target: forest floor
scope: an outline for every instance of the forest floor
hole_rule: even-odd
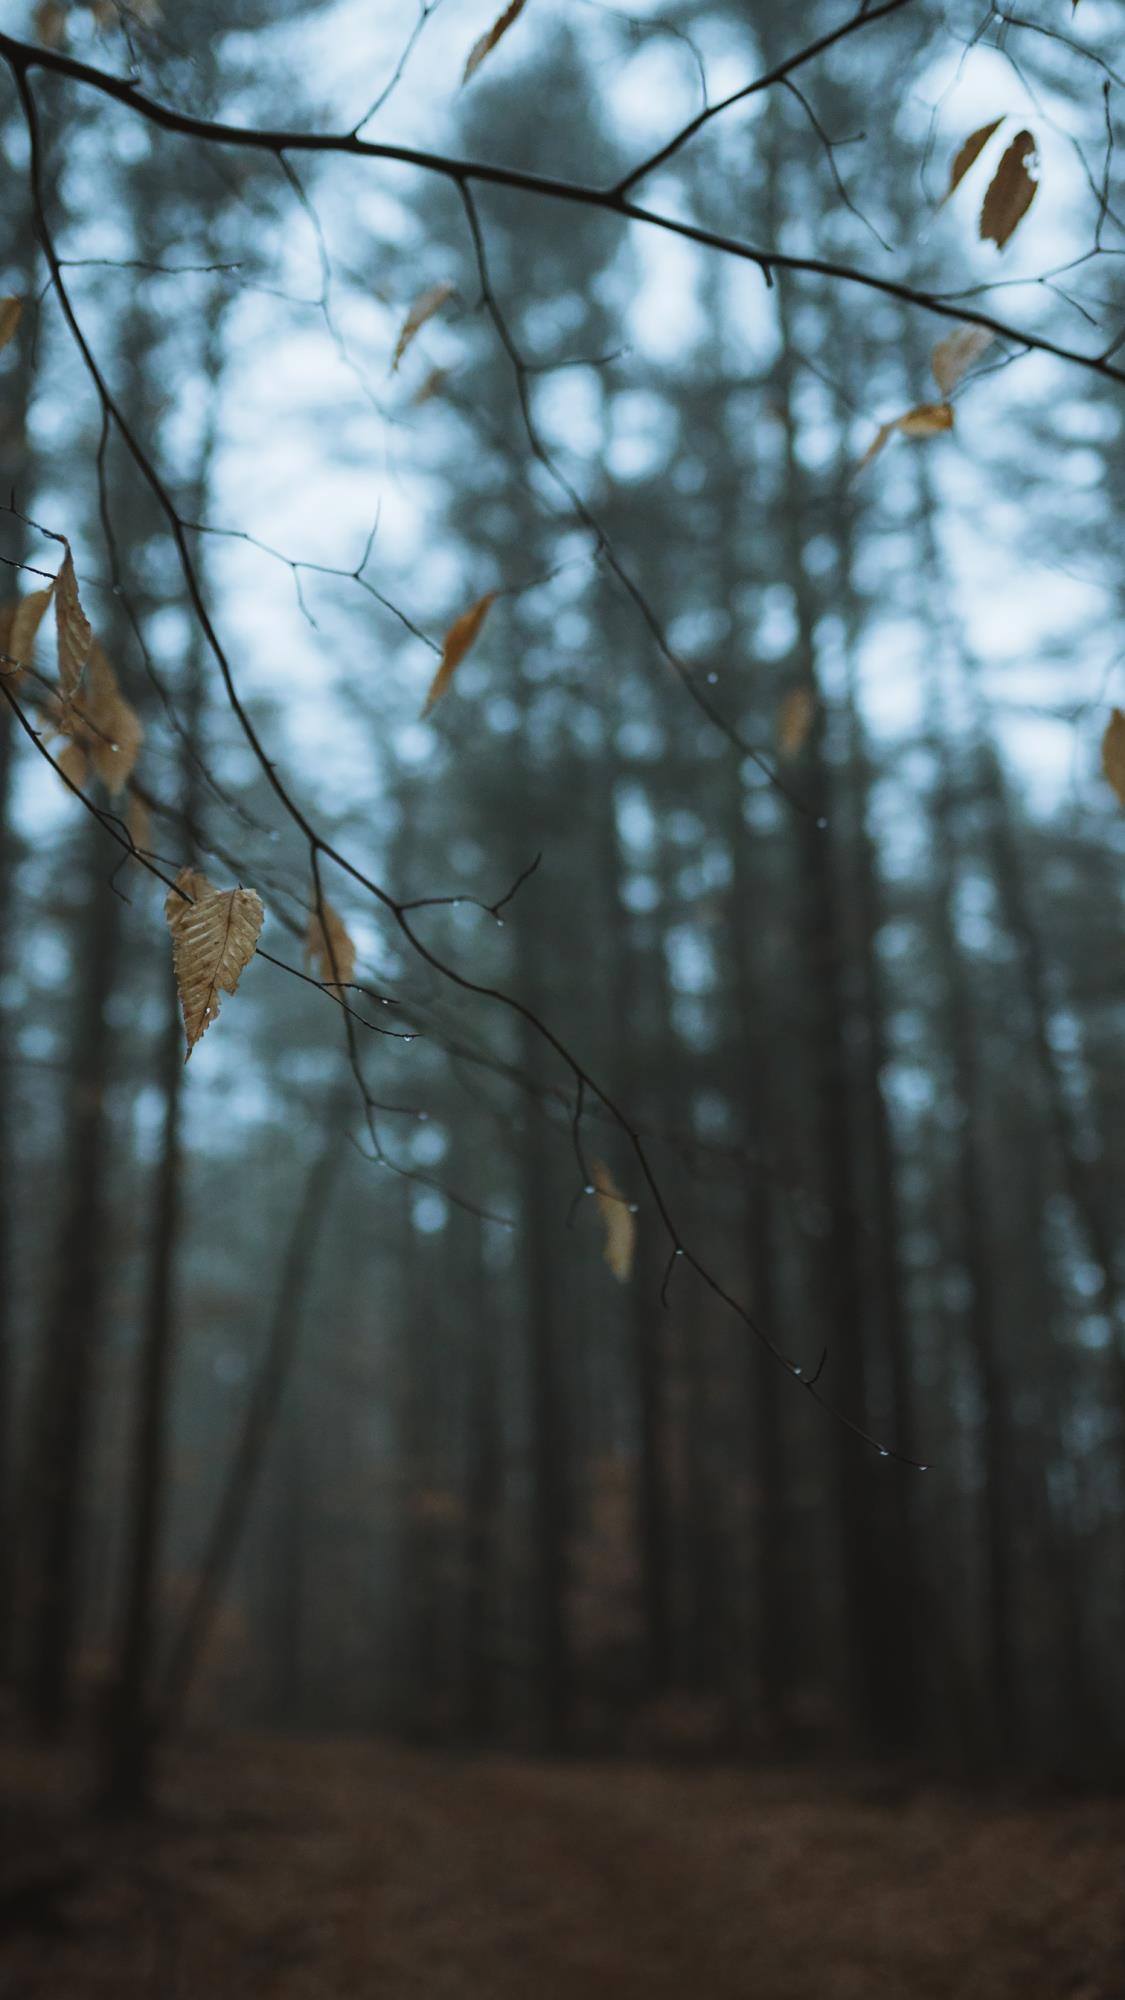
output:
[[[930,1786],[911,1793],[805,1772],[718,1771],[445,1757],[349,1740],[291,1742],[242,1737],[182,1749],[170,1760],[158,1819],[142,1829],[96,1823],[75,1806],[74,1768],[0,1747],[0,1995],[3,2000],[377,2000],[569,2000],[602,1995],[634,2000],[1102,2000],[1125,1997],[1125,1802],[1097,1799],[997,1803]]]

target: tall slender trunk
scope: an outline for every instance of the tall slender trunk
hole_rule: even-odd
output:
[[[26,1494],[28,1528],[24,1539],[29,1581],[28,1644],[21,1674],[25,1705],[42,1734],[57,1734],[67,1719],[71,1700],[73,1664],[79,1625],[85,1480],[91,1431],[93,1390],[104,1330],[108,1219],[108,1088],[112,1041],[107,1015],[117,964],[123,906],[112,883],[113,860],[100,827],[92,821],[84,830],[86,900],[76,938],[76,991],[73,1080],[61,1183],[60,1220],[54,1255],[54,1270],[33,1397],[32,1460]]]

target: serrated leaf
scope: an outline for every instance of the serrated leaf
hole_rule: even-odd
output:
[[[421,714],[424,719],[446,691],[456,670],[476,641],[497,593],[489,591],[458,617],[445,635],[441,662],[428,691]]]
[[[18,328],[23,310],[23,300],[15,296],[6,296],[0,300],[0,349],[6,346],[13,338]]]
[[[605,1231],[604,1258],[618,1282],[627,1282],[632,1273],[635,1253],[636,1233],[635,1215],[618,1187],[608,1166],[600,1160],[594,1160],[590,1165],[598,1206]]]
[[[81,605],[70,547],[66,544],[63,562],[53,584],[58,646],[58,675],[60,691],[65,702],[71,700],[78,690],[89,656],[93,639],[92,629]]]
[[[456,287],[451,280],[442,280],[417,297],[411,306],[399,334],[392,359],[391,373],[396,371],[403,357],[419,331],[439,310],[455,291]]]
[[[462,79],[462,85],[466,84],[475,72],[522,13],[527,0],[510,0],[510,3],[493,24],[474,44],[465,63]]]
[[[1120,803],[1125,807],[1125,713],[1114,707],[1103,736],[1101,750],[1103,773],[1116,794]]]
[[[904,412],[900,416],[881,425],[859,464],[858,470],[863,470],[882,450],[891,437],[897,432],[912,439],[925,439],[950,431],[954,424],[953,409],[947,402],[932,404],[920,404]]]
[[[813,690],[807,687],[798,687],[791,690],[781,702],[777,720],[777,735],[780,752],[787,757],[797,756],[804,747],[811,732],[816,713],[816,699]]]
[[[311,911],[305,942],[306,959],[310,967],[325,984],[346,985],[353,979],[356,960],[356,948],[340,915],[330,903],[323,899],[319,911],[315,908]]]
[[[951,162],[949,181],[943,201],[947,201],[954,193],[992,136],[1004,121],[1005,113],[998,118],[974,130],[964,141]]]
[[[174,971],[181,1004],[187,1042],[186,1060],[220,1010],[220,993],[234,994],[243,970],[254,953],[264,919],[263,905],[255,891],[239,888],[217,891],[200,871],[187,868],[177,878],[177,886],[166,898],[165,915],[172,937]]]
[[[939,388],[944,396],[949,396],[968,370],[988,347],[995,337],[990,329],[969,324],[955,329],[934,347],[931,358],[932,372]]]
[[[982,241],[992,240],[1002,250],[1034,200],[1039,184],[1028,172],[1028,162],[1037,163],[1036,140],[1028,130],[1021,130],[1003,154],[995,175],[985,195],[980,217],[979,234]]]
[[[137,714],[121,692],[113,669],[101,645],[96,640],[91,643],[85,680],[78,696],[60,706],[56,725],[86,751],[93,769],[112,796],[120,794],[132,774],[143,738],[143,727]]]

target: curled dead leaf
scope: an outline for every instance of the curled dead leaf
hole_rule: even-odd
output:
[[[1037,166],[1037,150],[1034,135],[1023,129],[1014,138],[1003,155],[985,196],[979,223],[979,234],[982,241],[992,240],[1000,250],[1005,246],[1034,200],[1039,183],[1028,171],[1029,164]]]
[[[319,911],[315,908],[311,911],[305,941],[305,951],[308,964],[322,982],[334,985],[345,985],[353,979],[356,961],[356,948],[340,915],[330,903],[322,899]]]
[[[151,838],[151,828],[149,810],[143,798],[135,791],[131,789],[126,814],[126,826],[134,848],[143,854],[149,851]]]
[[[174,969],[187,1039],[187,1059],[220,1010],[220,993],[234,994],[243,970],[255,951],[264,919],[263,905],[256,892],[240,887],[224,891],[217,890],[199,870],[183,869],[165,901],[165,917],[172,936]]]
[[[913,407],[896,418],[881,425],[859,464],[859,470],[864,469],[882,450],[891,437],[897,432],[912,439],[925,439],[950,431],[955,423],[952,407],[946,402],[932,404],[921,404]]]
[[[441,662],[431,684],[421,713],[423,718],[427,716],[447,689],[457,668],[476,642],[497,592],[488,592],[457,618],[445,635]]]
[[[630,1205],[618,1187],[608,1166],[599,1159],[591,1162],[591,1172],[598,1205],[605,1232],[604,1258],[618,1282],[627,1282],[632,1275],[636,1240],[636,1221]]]
[[[451,280],[443,280],[418,296],[411,306],[398,336],[391,363],[391,373],[395,372],[409,347],[420,330],[440,309],[453,294],[456,288]]]
[[[777,735],[780,752],[787,757],[797,756],[804,747],[810,735],[816,713],[816,698],[813,690],[805,685],[790,690],[780,704],[777,721]]]
[[[462,79],[462,85],[466,84],[475,72],[522,13],[527,0],[512,0],[492,25],[474,44],[465,63]]]
[[[968,370],[990,345],[995,337],[989,328],[968,324],[955,329],[934,347],[931,359],[932,373],[943,396],[949,396]]]
[[[65,555],[53,586],[57,630],[59,687],[64,701],[69,701],[77,691],[85,669],[93,641],[92,629],[81,605],[71,551],[68,543],[64,544]]]
[[[0,672],[17,681],[33,660],[35,636],[51,598],[51,588],[33,592],[0,610],[0,666]]]
[[[1003,122],[1005,114],[973,131],[963,142],[952,160],[948,185],[942,200],[946,201],[951,197],[975,162],[991,137]]]
[[[140,718],[121,692],[112,665],[96,639],[90,645],[85,681],[78,695],[58,707],[57,727],[86,752],[93,769],[112,796],[121,794],[134,769],[144,734]]]
[[[18,328],[23,310],[23,300],[15,296],[6,296],[0,300],[0,349],[7,345],[13,338]]]
[[[1121,805],[1125,808],[1125,713],[1114,707],[1104,733],[1101,748],[1103,774],[1115,792]]]

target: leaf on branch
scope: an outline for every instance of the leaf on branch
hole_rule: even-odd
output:
[[[145,802],[136,791],[130,791],[126,817],[126,827],[134,848],[142,852],[147,852],[150,846],[151,828],[149,811]]]
[[[421,714],[424,719],[446,691],[457,668],[476,642],[497,592],[488,592],[457,618],[445,635],[441,662],[430,686]]]
[[[187,1041],[186,1060],[219,1011],[221,993],[234,994],[242,972],[255,951],[264,918],[263,906],[256,892],[241,887],[224,891],[217,890],[200,871],[185,867],[165,901],[165,917],[172,935],[174,972],[180,998]]]
[[[931,360],[933,374],[939,388],[944,396],[949,396],[968,370],[992,342],[995,336],[990,329],[969,324],[955,329],[934,347]]]
[[[409,347],[420,330],[440,309],[457,289],[451,280],[443,280],[418,296],[411,306],[399,334],[391,364],[391,373],[395,372]]]
[[[863,470],[882,450],[891,437],[897,432],[912,439],[926,439],[953,429],[954,417],[952,407],[946,402],[934,404],[923,404],[915,406],[898,417],[880,426],[871,444],[860,461],[858,469]]]
[[[35,636],[51,598],[51,588],[31,593],[0,611],[0,649],[7,657],[0,665],[0,671],[17,680],[32,662]]]
[[[306,962],[324,984],[345,985],[355,976],[356,948],[340,915],[326,899],[322,899],[320,908],[311,911],[305,942]]]
[[[86,752],[81,745],[74,742],[68,742],[59,753],[55,759],[58,771],[73,786],[81,792],[86,782],[88,763]]]
[[[961,145],[951,163],[949,182],[942,202],[949,200],[992,136],[1003,122],[1006,113],[972,132]]]
[[[449,376],[449,371],[440,367],[434,367],[429,372],[420,386],[410,400],[413,408],[422,407],[441,392]]]
[[[777,733],[780,752],[787,757],[797,756],[808,741],[816,714],[816,700],[814,692],[809,687],[796,687],[786,695],[780,705],[777,721]]]
[[[36,40],[45,47],[55,49],[64,47],[67,39],[68,11],[62,0],[40,0],[33,15],[33,30]]]
[[[468,82],[479,67],[522,13],[527,0],[510,0],[510,3],[493,24],[474,44],[465,63],[462,79],[462,86]]]
[[[0,349],[6,346],[13,338],[18,328],[23,310],[23,300],[15,296],[6,296],[0,300]]]
[[[608,1166],[600,1160],[594,1160],[590,1165],[598,1206],[605,1231],[604,1258],[615,1278],[620,1282],[627,1282],[632,1275],[636,1240],[636,1223],[634,1214],[618,1187]]]
[[[1039,183],[1028,171],[1028,163],[1038,166],[1036,141],[1029,131],[1021,130],[1012,141],[1003,155],[985,196],[980,216],[979,233],[981,241],[992,240],[1000,250],[1005,246],[1034,199]]]
[[[57,629],[59,686],[64,701],[70,701],[77,692],[93,643],[92,629],[80,603],[70,544],[65,544],[65,555],[53,586]]]
[[[1125,807],[1125,713],[1114,707],[1104,733],[1101,749],[1103,773],[1116,794],[1120,803]]]
[[[144,735],[140,719],[120,690],[112,665],[96,639],[90,647],[86,678],[79,697],[60,706],[56,726],[87,753],[94,771],[113,797],[122,793],[133,771]]]

